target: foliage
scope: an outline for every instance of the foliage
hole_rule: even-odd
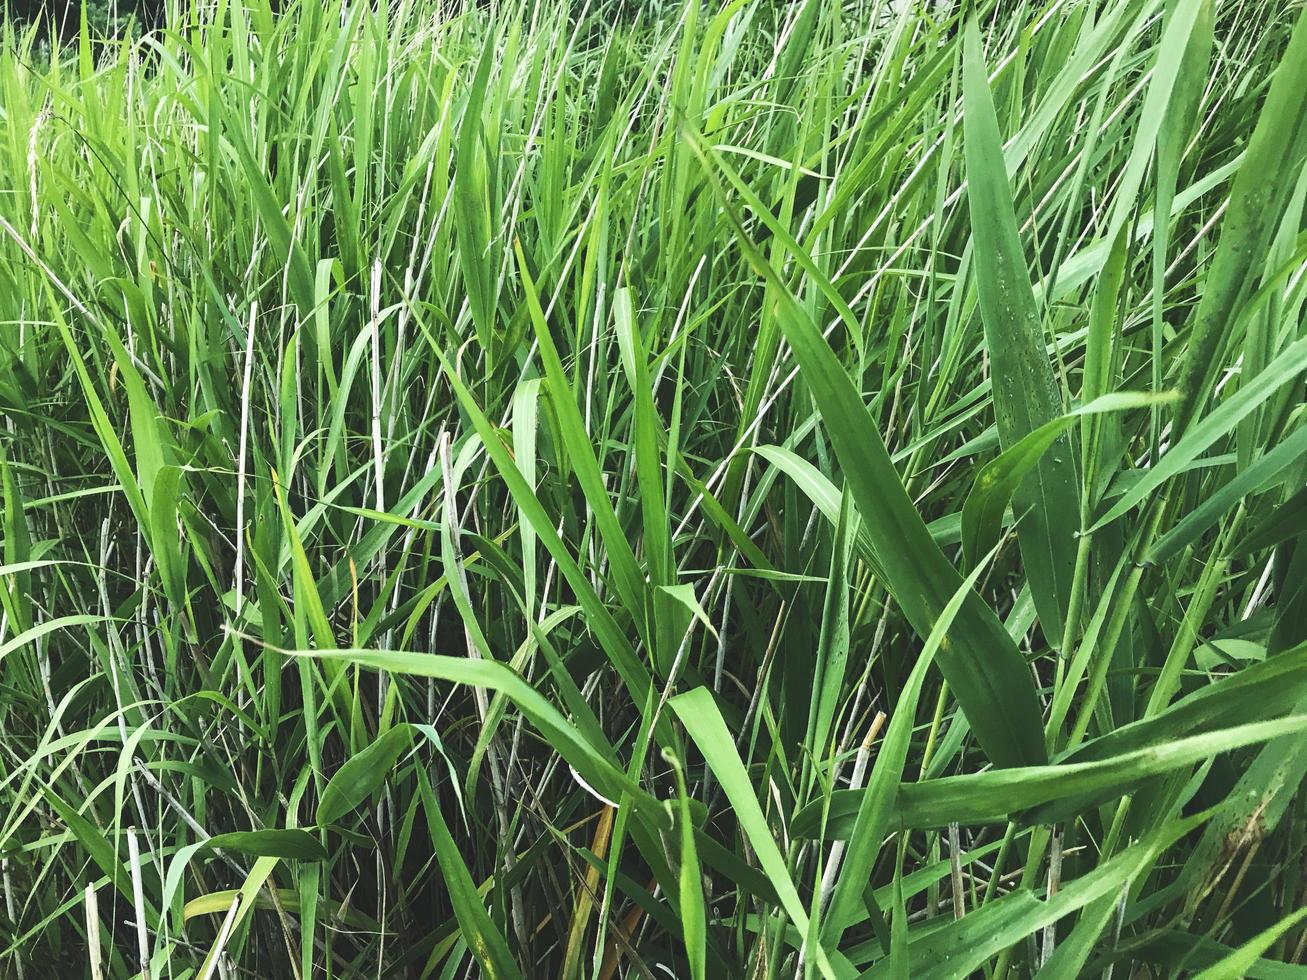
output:
[[[0,29],[0,885],[0,971],[22,976],[154,976],[914,976],[1297,976],[1302,973],[1307,719],[1307,428],[1302,407],[1307,357],[1307,14],[1297,0],[1031,0],[965,9],[874,0],[638,4],[549,1],[220,2],[179,7],[160,30],[49,41],[13,20]]]
[[[163,4],[150,0],[77,0],[20,0],[16,3],[11,0],[10,11],[17,23],[36,26],[41,32],[70,39],[76,37],[83,17],[92,36],[100,38],[125,35],[144,24],[154,25],[163,19]]]

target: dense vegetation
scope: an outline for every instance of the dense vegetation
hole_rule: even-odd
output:
[[[1298,0],[1033,0],[963,9],[872,0],[641,4],[499,3],[217,0],[174,9],[159,30],[51,41],[15,20],[0,29],[0,867],[0,976],[20,977],[275,977],[845,977],[1304,976],[1307,732],[1307,224],[1307,14]]]
[[[71,39],[77,36],[84,18],[88,30],[98,37],[115,36],[146,26],[157,26],[164,18],[164,5],[156,0],[87,0],[80,2],[68,0],[8,0],[8,12],[20,26],[34,26],[42,34]]]

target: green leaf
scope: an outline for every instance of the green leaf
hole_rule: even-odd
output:
[[[679,893],[682,929],[692,980],[707,980],[706,955],[706,941],[707,917],[701,872],[695,840],[695,830],[689,796],[683,769],[674,756],[665,752],[664,756],[672,763],[677,780],[678,826],[680,841]]]
[[[485,124],[483,114],[489,77],[495,61],[495,49],[498,38],[497,31],[491,30],[486,33],[467,94],[460,127],[451,205],[460,241],[457,256],[478,341],[486,354],[488,367],[493,371],[497,356],[494,342],[495,304],[499,276],[491,249],[491,222],[495,218],[488,186]]]
[[[262,830],[229,832],[211,837],[203,843],[206,848],[222,849],[260,857],[270,857],[311,861],[325,861],[329,857],[319,840],[307,831],[300,829],[266,829]]]
[[[607,759],[539,693],[508,667],[498,662],[398,651],[334,650],[330,651],[301,651],[298,655],[316,659],[340,661],[411,676],[426,677],[475,686],[503,693],[537,729],[555,751],[598,791],[613,801],[628,793],[634,805],[658,827],[669,827],[670,823],[660,804]]]
[[[1175,431],[1186,440],[1191,426],[1205,405],[1220,367],[1220,355],[1229,338],[1229,329],[1244,299],[1252,292],[1261,262],[1290,197],[1296,177],[1307,157],[1307,9],[1298,14],[1296,27],[1280,61],[1230,192],[1228,208],[1222,222],[1220,239],[1204,284],[1202,298],[1193,316],[1187,353],[1179,383],[1183,400],[1176,412]],[[1239,392],[1265,395],[1260,385],[1269,382],[1272,364]],[[1227,407],[1236,398],[1229,398],[1221,407]]]
[[[298,308],[300,316],[306,321],[313,316],[316,299],[314,275],[308,258],[282,208],[276,191],[269,182],[263,168],[255,158],[245,133],[249,121],[233,119],[221,100],[213,99],[214,121],[222,120],[223,132],[236,156],[244,183],[253,199],[253,204],[279,262],[284,269],[290,296]]]
[[[1044,424],[1026,435],[981,469],[963,505],[961,520],[962,543],[967,566],[971,567],[999,541],[1005,510],[1024,480],[1038,465],[1041,459],[1079,417],[1126,410],[1171,401],[1171,396],[1140,393],[1116,393],[1102,396],[1091,403]],[[1066,526],[1069,514],[1079,513],[1074,509],[1061,517],[1061,523]]]
[[[488,979],[495,980],[522,977],[521,972],[512,957],[505,938],[486,911],[483,899],[461,855],[423,771],[419,777],[432,842],[445,887],[463,936]]]
[[[160,578],[169,601],[177,608],[184,607],[186,598],[185,579],[185,561],[179,538],[177,525],[178,505],[183,489],[183,472],[178,466],[166,465],[161,468],[155,478],[153,493],[150,502],[150,543],[159,571]]]
[[[912,735],[917,706],[928,668],[948,634],[954,618],[985,566],[979,563],[951,599],[931,633],[896,702],[894,712],[866,786],[861,792],[861,799],[838,880],[834,890],[824,930],[829,933],[829,941],[837,947],[844,928],[855,919],[866,883],[870,880],[900,787]]]
[[[106,622],[106,617],[99,615],[77,614],[55,618],[35,625],[0,644],[0,660],[31,642],[59,630],[71,627]]]
[[[955,568],[942,554],[908,495],[856,386],[806,311],[794,299],[781,278],[752,243],[732,210],[738,241],[754,269],[774,290],[776,315],[818,407],[888,587],[919,636],[926,637],[963,580]],[[973,592],[958,611],[952,632],[937,654],[941,670],[986,754],[999,766],[1040,763],[1046,759],[1039,706],[1031,676],[1022,656],[992,610]]]
[[[1001,770],[949,777],[902,785],[889,826],[896,829],[935,828],[952,823],[1000,823],[1010,817],[1055,802],[1073,800],[1078,813],[1095,803],[1121,795],[1146,779],[1206,760],[1215,754],[1307,731],[1307,715],[1300,714],[1198,734],[1095,761]],[[844,790],[831,794],[827,825],[821,827],[822,807],[809,804],[794,817],[793,833],[810,837],[820,832],[832,839],[848,838],[864,792]]]
[[[1230,549],[1231,556],[1243,556],[1279,545],[1307,531],[1307,487],[1304,487],[1274,509],[1266,518]]]
[[[86,855],[106,874],[113,885],[125,898],[129,907],[134,903],[134,898],[130,870],[122,864],[116,849],[95,824],[47,786],[41,789],[44,797],[85,850]],[[151,922],[158,922],[158,913],[147,898],[146,903],[147,915]]]
[[[1062,401],[1046,350],[1047,343],[1027,271],[1002,150],[1002,141],[982,57],[977,22],[973,16],[965,32],[963,71],[964,115],[969,200],[979,300],[991,364],[995,415],[1001,444],[1006,450],[1062,415]],[[1050,443],[1036,455],[1014,491],[1018,538],[1026,575],[1045,636],[1054,644],[1060,643],[1071,595],[1077,547],[1068,518],[1078,513],[1079,499],[1075,454],[1064,428],[1047,431]]]
[[[789,477],[833,527],[838,523],[841,503],[841,491],[811,463],[782,446],[762,445],[753,447],[754,452],[766,459]],[[955,544],[959,542],[961,515],[956,513],[939,518],[927,525],[928,533],[937,545]],[[860,557],[873,567],[880,569],[870,534],[860,523],[854,539],[858,547]]]
[[[751,781],[709,690],[701,687],[672,698],[669,704],[717,778],[733,808],[734,814],[786,912],[802,935],[808,934],[809,919],[787,867],[757,800]],[[835,974],[822,944],[818,944],[807,953],[815,959],[825,976],[831,979]]]
[[[239,889],[209,892],[187,902],[183,909],[183,922],[201,915],[224,914],[228,912],[234,899],[243,892]],[[301,897],[294,889],[276,889],[276,903],[272,900],[267,887],[255,895],[251,907],[274,912],[280,910],[293,914],[304,913]],[[354,908],[332,901],[324,900],[319,903],[341,922],[358,929],[376,930],[379,924]]]
[[[234,894],[235,912],[230,928],[229,936],[236,930],[256,905],[256,900],[272,872],[281,861],[277,857],[260,857],[255,862],[240,889]],[[208,976],[213,972],[216,959],[223,951],[219,944],[215,941],[200,969],[200,976]],[[184,921],[197,912],[192,912],[189,916],[185,910],[183,916]],[[188,903],[187,910],[191,909],[194,903]]]
[[[1214,524],[1235,504],[1249,494],[1257,492],[1281,476],[1284,471],[1307,455],[1307,426],[1303,426],[1284,439],[1249,466],[1236,472],[1230,480],[1214,491],[1191,510],[1168,532],[1156,541],[1147,553],[1147,560],[1156,563],[1165,562],[1193,541]]]
[[[1262,954],[1281,937],[1307,918],[1307,907],[1302,907],[1261,932],[1223,958],[1194,975],[1194,980],[1237,980],[1250,975]]]
[[[400,757],[412,744],[412,731],[410,726],[402,724],[389,729],[362,751],[348,759],[331,778],[324,790],[316,814],[316,823],[321,826],[327,826],[337,822],[362,803],[383,784]]]
[[[290,544],[294,577],[294,592],[297,603],[302,604],[316,641],[320,647],[327,649],[335,646],[333,634],[296,522],[286,502],[285,494],[276,471],[271,473],[274,493],[284,529]]]
[[[4,450],[0,445],[0,529],[3,533],[3,548],[2,557],[4,568],[0,575],[13,575],[11,583],[0,583],[0,594],[17,630],[21,632],[31,626],[31,584],[30,565],[31,543],[23,499]]]
[[[1154,716],[1120,727],[1057,758],[1057,764],[1074,764],[1098,761],[1188,736],[1229,728],[1302,710],[1300,703],[1307,692],[1307,646],[1301,646],[1202,686]],[[1029,819],[1044,823],[1073,817],[1077,802],[1051,807],[1027,815]]]
[[[1028,891],[1020,890],[988,903],[983,907],[908,944],[906,976],[936,980],[970,975],[989,959],[1033,933],[1100,898],[1116,894],[1154,861],[1163,849],[1207,820],[1207,813],[1169,823],[1153,834],[1070,883],[1064,883],[1058,893],[1045,901],[1038,900]],[[886,961],[864,974],[868,980],[895,975]]]
[[[437,351],[456,396],[470,417],[487,451],[522,514],[522,519],[531,523],[539,539],[557,563],[562,574],[577,595],[578,604],[585,609],[589,622],[622,679],[635,703],[644,705],[651,682],[649,672],[637,657],[631,644],[587,577],[581,566],[562,539],[534,491],[527,483],[492,425],[466,386],[443,355]],[[621,551],[610,540],[609,558],[615,562]],[[622,537],[619,526],[617,536]]]
[[[1157,464],[1145,472],[1095,523],[1089,530],[1096,531],[1122,516],[1148,497],[1167,481],[1178,474],[1221,438],[1233,431],[1239,423],[1280,388],[1294,379],[1307,368],[1307,337],[1289,345],[1260,373],[1189,429],[1176,445],[1166,452]]]

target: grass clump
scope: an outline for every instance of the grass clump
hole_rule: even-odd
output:
[[[1304,375],[1307,370],[1307,13],[1281,0],[1054,0],[966,6],[839,2],[499,3],[173,2],[159,30],[111,40],[84,31],[49,48],[34,28],[0,27],[0,672],[0,972],[15,977],[679,976],[1291,976],[1303,957],[1307,661]]]

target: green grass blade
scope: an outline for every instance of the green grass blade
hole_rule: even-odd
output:
[[[1007,449],[1063,413],[1062,399],[1046,352],[1046,340],[1028,275],[1002,152],[1002,142],[982,58],[978,27],[973,17],[966,29],[963,70],[965,140],[972,233],[977,258],[976,281],[992,368],[995,415],[1001,443]],[[1059,432],[1015,491],[1014,506],[1018,514],[1017,532],[1026,573],[1046,638],[1059,645],[1072,590],[1076,545],[1067,517],[1078,512],[1077,462],[1068,435]]]

